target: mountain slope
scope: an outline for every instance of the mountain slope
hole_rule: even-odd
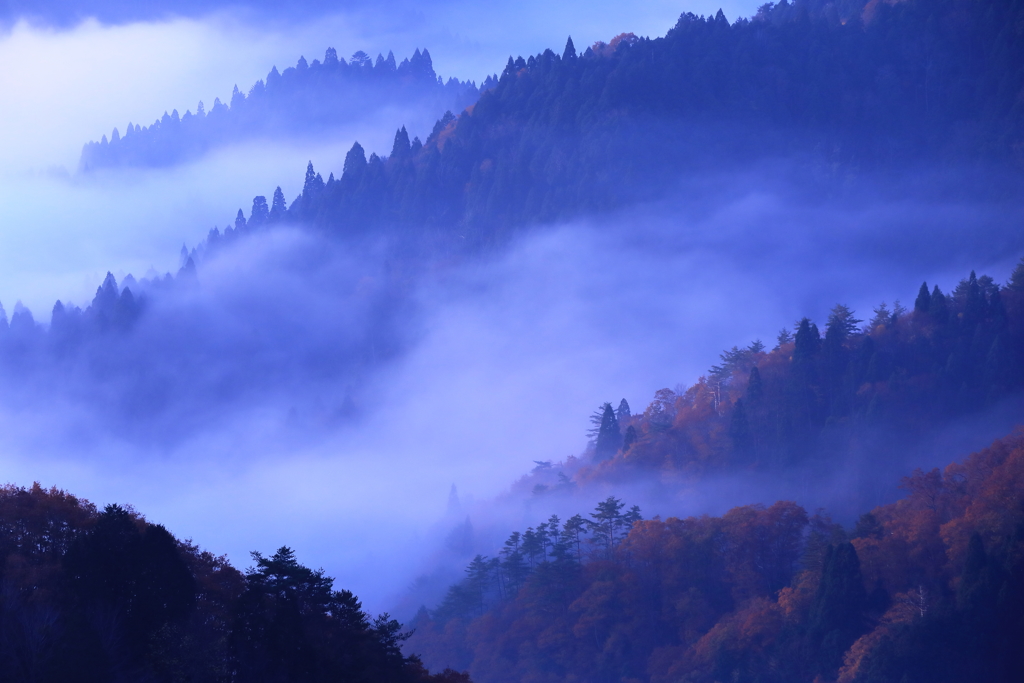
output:
[[[769,155],[808,155],[837,177],[860,168],[889,168],[924,160],[952,163],[985,161],[1019,166],[1024,142],[1021,111],[1024,88],[1024,43],[1020,0],[871,2],[844,21],[832,6],[812,2],[766,6],[754,18],[729,24],[721,14],[707,18],[684,14],[664,38],[648,39],[626,34],[578,53],[570,40],[561,56],[552,52],[509,61],[496,86],[457,117],[442,118],[422,147],[399,131],[389,156],[370,155],[358,144],[353,147],[337,180],[307,184],[288,212],[291,218],[340,234],[365,234],[390,228],[458,243],[497,244],[515,227],[611,208],[662,194],[684,169],[716,168]]]

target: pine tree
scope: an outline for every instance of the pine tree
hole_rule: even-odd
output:
[[[749,444],[749,423],[743,399],[737,399],[733,408],[729,431],[735,449],[739,451],[746,449]]]
[[[391,158],[400,159],[407,157],[411,150],[411,143],[405,126],[402,126],[396,133],[391,154]]]
[[[605,500],[599,503],[591,515],[592,521],[587,522],[594,533],[594,541],[603,547],[606,557],[610,558],[613,550],[619,539],[619,531],[623,525],[622,509],[625,504],[611,495]]]
[[[864,612],[867,602],[867,596],[856,550],[850,542],[844,542],[826,549],[822,570],[822,577],[810,609],[808,620],[808,633],[818,645],[820,674],[832,678],[841,663],[844,652],[864,631],[866,627]]]
[[[272,201],[272,205],[270,211],[269,218],[274,221],[282,220],[286,212],[286,201],[279,185],[275,190]]]
[[[638,437],[636,429],[633,425],[629,425],[627,428],[623,438],[623,442],[622,449],[623,453],[627,452],[636,442]]]
[[[918,294],[915,300],[914,311],[921,313],[927,313],[929,310],[931,301],[927,284],[925,281],[921,286]]]
[[[624,397],[616,410],[616,418],[620,424],[631,417],[631,413],[630,406]]]
[[[269,208],[265,196],[254,196],[252,209],[247,224],[250,229],[256,228],[265,223],[269,217]]]
[[[941,291],[936,284],[930,296],[930,303],[928,311],[930,316],[937,322],[941,324],[945,323],[948,319],[948,306],[947,297]]]
[[[818,352],[820,345],[820,334],[817,328],[809,319],[805,317],[799,323],[795,338],[795,342],[793,360],[796,363],[802,363],[810,361]]]
[[[562,59],[565,60],[575,59],[577,55],[571,36],[569,36],[566,45],[563,52]]]
[[[753,366],[749,374],[748,382],[746,392],[746,396],[749,403],[753,406],[757,406],[763,398],[764,393],[762,380],[759,370],[757,366]]]
[[[1011,274],[1009,279],[1006,285],[1006,289],[1015,292],[1024,292],[1024,258],[1022,258],[1015,267]]]
[[[599,461],[613,457],[621,446],[622,438],[618,421],[610,403],[604,404],[600,425],[598,430],[595,448],[595,458]]]
[[[367,166],[367,161],[363,147],[356,141],[346,156],[343,167],[343,179],[353,179],[358,177]]]

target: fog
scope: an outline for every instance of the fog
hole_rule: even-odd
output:
[[[561,47],[570,32],[580,46],[624,32],[663,35],[684,9],[707,14],[720,6],[695,1],[686,3],[650,2],[628,6],[609,4],[596,11],[593,5],[536,3],[512,6],[488,6],[464,2],[391,4],[377,8],[319,3],[304,4],[302,10],[266,3],[174,3],[7,3],[0,15],[0,88],[5,102],[0,135],[0,202],[5,218],[0,235],[0,300],[10,308],[17,299],[37,312],[49,309],[55,299],[85,301],[108,269],[116,274],[174,269],[181,243],[196,244],[214,225],[225,226],[239,206],[247,209],[256,194],[269,196],[279,184],[289,200],[299,192],[306,161],[337,171],[344,152],[357,139],[370,151],[388,152],[395,129],[403,125],[424,139],[433,122],[424,112],[400,110],[378,112],[366,123],[338,130],[331,140],[284,140],[221,151],[215,157],[164,172],[130,172],[85,183],[72,177],[83,144],[130,122],[147,125],[173,109],[183,113],[200,102],[228,101],[235,84],[244,91],[274,67],[293,66],[300,55],[321,59],[326,48],[333,45],[343,57],[361,49],[373,55],[393,50],[400,60],[418,48],[429,48],[438,74],[477,81],[502,69],[509,54],[528,54]],[[723,4],[729,17],[754,13],[756,3]]]
[[[845,302],[865,318],[880,301],[910,303],[923,279],[948,291],[972,268],[1003,281],[1024,250],[1024,207],[1012,182],[974,170],[826,182],[785,160],[682,180],[675,195],[659,203],[560,225],[536,226],[499,252],[396,277],[390,269],[390,243],[333,243],[298,228],[255,235],[203,260],[195,282],[161,288],[155,280],[132,289],[148,298],[139,324],[123,336],[92,338],[82,355],[60,363],[13,363],[0,390],[0,468],[6,481],[60,486],[97,503],[129,503],[152,519],[245,567],[249,551],[292,545],[303,563],[323,567],[373,609],[413,609],[439,589],[469,551],[491,552],[500,535],[546,517],[544,506],[507,495],[508,485],[535,465],[584,452],[589,415],[600,403],[626,398],[638,413],[657,389],[692,383],[728,348],[760,339],[770,346],[777,331],[805,315],[822,322],[833,304]],[[20,300],[45,326],[55,299],[85,307],[109,270],[119,282],[178,271],[180,246],[192,246],[280,184],[288,200],[298,194],[308,159],[325,175],[339,171],[352,141],[384,154],[401,124],[423,139],[431,126],[423,111],[387,108],[324,139],[260,140],[219,150],[203,159],[169,169],[74,175],[80,145],[130,121],[142,124],[247,87],[271,69],[322,56],[326,47],[403,55],[427,46],[441,75],[478,80],[503,68],[506,57],[560,47],[570,33],[579,47],[624,31],[661,36],[683,10],[750,15],[757,3],[521,4],[501,7],[450,1],[429,6],[399,3],[376,9],[313,3],[285,19],[271,6],[126,4],[12,4],[0,37],[0,91],[6,95],[0,137],[0,297],[9,317]],[[801,492],[790,482],[728,480],[653,499],[644,487],[615,492],[652,516],[707,511]],[[942,464],[954,449],[978,448],[1010,421],[1005,411],[951,428],[943,449],[922,448],[914,465]],[[467,543],[445,552],[444,539],[469,514],[476,532]],[[605,490],[555,504],[585,511]],[[425,573],[435,582],[409,595],[405,589]],[[448,510],[450,485],[459,487],[461,506]]]
[[[761,339],[770,345],[777,331],[805,315],[822,322],[833,304],[845,302],[866,318],[881,300],[911,302],[922,279],[949,291],[972,267],[1003,282],[1024,246],[1019,226],[1024,208],[994,175],[965,187],[967,174],[922,173],[895,183],[891,178],[858,178],[830,196],[799,163],[773,162],[682,180],[674,196],[662,202],[562,225],[536,226],[499,252],[393,274],[390,243],[336,243],[299,228],[256,234],[202,260],[194,283],[184,276],[171,288],[143,282],[133,288],[147,297],[141,318],[128,334],[92,337],[81,354],[58,363],[18,362],[4,382],[0,451],[7,481],[58,485],[100,503],[127,502],[176,533],[246,566],[250,550],[292,545],[304,563],[323,567],[376,611],[396,607],[406,613],[440,589],[429,584],[410,597],[404,590],[421,575],[449,577],[470,550],[491,553],[500,535],[547,517],[546,505],[507,496],[508,486],[538,461],[558,461],[585,450],[589,414],[601,403],[626,398],[639,413],[657,389],[695,382],[725,348]],[[720,511],[730,505],[801,495],[806,489],[786,479],[710,481],[655,498],[645,486],[587,492],[553,506],[585,511],[608,491],[642,506],[646,515]],[[1013,412],[962,428],[955,447],[977,448],[1009,426]],[[438,550],[467,513],[476,534],[452,552]],[[960,453],[922,449],[914,465],[943,464]],[[462,495],[462,511],[454,515],[446,509],[452,483]],[[172,201],[153,213],[180,211]],[[99,191],[67,185],[89,198]]]

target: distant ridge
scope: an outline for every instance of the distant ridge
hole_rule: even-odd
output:
[[[570,37],[561,55],[549,49],[527,59],[511,57],[496,84],[487,83],[478,103],[460,114],[443,118],[422,145],[400,130],[389,155],[369,153],[357,142],[333,182],[308,182],[284,218],[338,234],[373,234],[386,229],[462,244],[495,244],[520,225],[568,218],[660,196],[684,170],[711,169],[773,155],[805,155],[834,177],[864,169],[891,169],[925,162],[931,165],[989,163],[1020,169],[1024,158],[1024,6],[1011,0],[921,0],[830,3],[813,1],[764,5],[754,17],[729,23],[721,12],[707,18],[685,13],[664,38],[650,39],[626,33],[578,52]]]
[[[390,51],[386,58],[379,53],[375,61],[362,51],[356,52],[349,61],[339,58],[334,48],[328,48],[323,61],[315,60],[309,65],[302,56],[296,65],[279,72],[275,66],[264,80],[257,81],[246,95],[235,86],[229,105],[216,98],[208,113],[200,101],[195,112],[187,111],[181,117],[176,109],[147,127],[129,123],[123,135],[115,127],[110,137],[87,143],[80,156],[79,171],[87,173],[101,168],[166,166],[196,158],[218,146],[258,136],[276,136],[327,132],[333,127],[366,118],[385,105],[423,106],[438,115],[448,109],[459,111],[476,101],[480,91],[474,83],[450,78],[445,82],[435,73],[429,51],[417,49],[412,56],[398,63]]]

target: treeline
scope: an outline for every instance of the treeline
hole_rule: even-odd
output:
[[[515,597],[536,572],[545,575],[544,581],[563,582],[578,572],[585,560],[612,558],[617,547],[634,523],[643,519],[638,505],[623,513],[624,503],[612,496],[599,503],[589,519],[577,513],[563,523],[557,515],[523,532],[515,531],[509,537],[497,557],[476,556],[466,569],[466,579],[452,586],[433,616],[442,621],[480,616],[490,607]],[[425,610],[420,611],[419,619],[431,618]]]
[[[450,670],[431,676],[416,657],[403,656],[398,646],[408,635],[387,613],[371,619],[352,592],[334,589],[333,579],[299,564],[292,550],[285,546],[269,557],[253,552],[254,565],[242,574],[225,560],[177,539],[161,525],[151,523],[132,509],[109,504],[102,512],[87,501],[55,488],[47,490],[36,484],[29,489],[8,485],[0,489],[0,664],[5,682],[77,681],[103,683],[120,680],[220,682],[338,681],[467,683],[468,677]]]
[[[397,65],[393,53],[372,59],[362,51],[356,52],[349,61],[339,58],[334,48],[328,48],[323,61],[315,59],[310,64],[301,56],[296,66],[279,72],[275,66],[264,80],[258,80],[246,94],[235,87],[229,104],[216,98],[209,112],[200,101],[195,112],[187,111],[181,117],[176,109],[147,127],[129,123],[123,135],[115,127],[109,140],[105,134],[99,142],[89,142],[83,147],[78,170],[86,172],[106,167],[135,167],[166,166],[198,157],[213,147],[258,136],[278,137],[283,135],[316,133],[373,115],[379,108],[388,104],[427,108],[436,115],[448,109],[459,111],[476,101],[480,91],[474,83],[450,78],[446,83],[435,73],[428,50],[417,51]],[[493,79],[487,79],[483,88],[493,85]]]
[[[756,16],[729,24],[720,11],[714,18],[684,14],[664,38],[650,39],[624,34],[578,53],[570,38],[564,50],[509,60],[497,82],[463,113],[442,119],[422,145],[400,130],[387,157],[354,144],[337,179],[305,185],[301,196],[287,210],[287,217],[336,234],[376,234],[383,229],[404,229],[407,234],[461,245],[500,242],[508,231],[531,222],[556,220],[661,195],[685,169],[707,168],[768,155],[808,155],[819,160],[824,173],[885,167],[918,161],[1019,163],[1024,131],[1018,94],[1024,87],[1024,8],[1015,0],[922,0],[833,3],[810,0],[763,6]]]
[[[24,375],[40,365],[44,366],[74,357],[80,350],[99,341],[125,338],[137,323],[146,309],[148,296],[195,278],[195,263],[186,256],[185,264],[174,277],[169,272],[163,276],[158,275],[138,281],[130,274],[119,284],[114,276],[108,272],[89,305],[84,308],[57,300],[52,308],[48,326],[36,320],[31,310],[17,303],[9,320],[4,308],[0,304],[0,369]]]
[[[798,468],[823,474],[856,460],[870,468],[893,468],[902,450],[955,419],[980,413],[1024,390],[1024,258],[1004,286],[972,272],[949,293],[923,283],[911,309],[881,303],[866,322],[843,304],[832,309],[823,331],[807,317],[780,333],[773,350],[757,340],[746,348],[733,347],[697,382],[684,390],[660,389],[642,413],[633,415],[624,399],[616,411],[607,403],[592,418],[595,424],[587,456],[537,469],[516,486],[539,496],[595,481],[617,482],[654,473],[664,476],[696,476],[729,470],[778,473]],[[851,495],[858,481],[847,482]]]
[[[852,529],[842,528],[821,511],[811,515],[793,502],[737,507],[722,516],[636,520],[618,541],[601,541],[589,555],[575,554],[571,524],[553,536],[553,525],[534,553],[535,563],[522,569],[523,536],[513,534],[497,562],[477,557],[437,611],[421,610],[406,649],[421,654],[427,665],[468,668],[475,681],[486,683],[525,681],[759,682],[838,681],[845,683],[1020,681],[1024,674],[1024,435],[1019,432],[943,471],[917,472],[903,480],[906,498],[863,514]],[[609,498],[593,516],[594,529],[602,528],[604,508],[621,503]]]

